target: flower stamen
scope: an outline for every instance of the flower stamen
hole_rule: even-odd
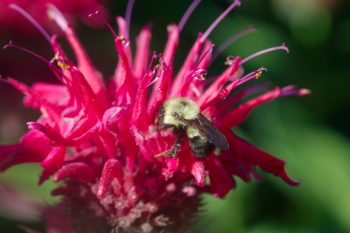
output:
[[[123,35],[121,35],[116,38],[120,41],[121,41],[121,43],[124,47],[128,47],[129,45],[129,40]]]
[[[240,6],[241,3],[240,0],[234,0],[234,2],[218,17],[210,26],[207,30],[202,36],[200,39],[201,42],[203,42],[207,39],[210,34],[218,25],[234,8]]]
[[[158,54],[154,51],[151,57],[151,58],[148,68],[148,73],[153,72],[154,72],[154,68],[152,67],[156,66],[158,66],[153,64],[157,62],[155,62],[156,60],[156,59],[161,57],[161,54]]]
[[[287,51],[285,52],[289,53],[289,51],[287,47],[283,44],[280,46],[273,47],[266,49],[262,50],[251,55],[243,59],[242,58],[241,64],[243,64],[248,61],[253,59],[259,56],[273,51],[282,50]]]
[[[302,88],[304,89],[299,89],[297,88],[293,85],[289,85],[287,86],[286,86],[281,89],[282,95],[283,96],[294,95],[303,96],[311,94],[311,91],[308,89]]]
[[[256,27],[252,26],[247,26],[249,27],[245,28],[238,32],[233,34],[233,35],[226,40],[218,47],[214,53],[212,58],[212,62],[216,60],[217,59],[219,55],[221,55],[223,51],[233,43],[244,36],[253,32],[255,32],[257,31]]]
[[[211,55],[213,50],[214,44],[212,44],[203,54],[202,56],[198,58],[197,62],[196,62],[198,66],[206,57],[206,56]]]
[[[102,21],[103,24],[105,24],[112,34],[114,38],[115,39],[119,38],[118,37],[112,26],[108,23],[106,19],[102,16],[101,15],[99,11],[95,11],[95,12],[88,15],[88,17],[98,17],[98,19]]]
[[[227,66],[231,66],[234,65],[237,61],[236,62],[237,57],[231,55],[227,57],[225,62],[223,63]]]
[[[126,33],[128,34],[125,35],[128,39],[129,35],[131,21],[131,18],[134,5],[135,1],[136,0],[129,0],[127,5],[125,17],[126,25],[126,31],[127,29]]]
[[[37,53],[25,48],[18,45],[12,43],[12,41],[11,41],[8,43],[4,46],[3,45],[3,49],[11,48],[15,48],[31,55],[48,64],[50,64],[50,61],[38,54]]]
[[[68,23],[67,21],[62,14],[57,8],[55,5],[49,3],[47,6],[48,10],[47,11],[48,17],[56,22],[58,26],[63,30],[61,31],[66,31],[68,27]]]
[[[16,11],[29,21],[35,28],[37,28],[47,41],[51,44],[50,36],[48,32],[43,28],[37,20],[36,20],[22,8],[16,4],[11,4],[10,3],[9,8],[14,10]]]
[[[57,60],[57,63],[56,63],[58,67],[60,67],[62,69],[67,70],[71,68],[71,66],[67,64],[63,61],[61,60]]]
[[[267,72],[267,69],[264,67],[262,67],[250,73],[239,79],[238,78],[239,82],[238,80],[238,85],[242,85],[241,84],[246,82],[254,78],[257,79],[259,79],[262,75],[263,71]]]
[[[179,22],[178,27],[179,32],[181,32],[189,18],[193,12],[199,4],[202,1],[200,0],[194,0],[188,8],[184,14]]]
[[[255,74],[255,79],[259,79],[260,78],[262,74],[262,70],[261,70]]]

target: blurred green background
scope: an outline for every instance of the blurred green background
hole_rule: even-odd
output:
[[[198,221],[189,232],[254,233],[296,232],[301,233],[350,233],[350,125],[348,121],[350,105],[349,96],[350,76],[348,70],[350,59],[350,2],[345,0],[243,0],[241,7],[231,13],[215,30],[210,37],[217,46],[234,33],[250,25],[256,26],[258,31],[247,36],[232,44],[214,64],[209,74],[215,74],[223,70],[225,57],[229,55],[247,56],[259,50],[284,43],[289,47],[291,53],[275,52],[250,61],[245,66],[245,70],[250,71],[264,65],[269,70],[261,79],[253,82],[270,82],[280,86],[292,84],[312,90],[312,95],[305,97],[287,97],[259,107],[237,131],[251,142],[279,157],[287,162],[287,170],[292,177],[301,181],[300,187],[290,187],[279,179],[267,174],[263,181],[246,184],[239,182],[238,187],[223,200],[208,196],[204,197],[204,205]],[[136,35],[141,26],[152,22],[153,34],[152,48],[156,51],[161,51],[166,38],[166,25],[179,21],[191,0],[154,0],[142,1],[138,0],[135,5],[132,20],[132,36]],[[77,31],[96,65],[107,77],[112,74],[116,58],[114,51],[112,38],[106,28],[92,29],[78,23]],[[179,65],[195,38],[197,33],[206,30],[211,23],[228,5],[230,1],[218,0],[203,0],[188,22],[182,34],[179,51],[176,58]],[[14,103],[7,108],[4,99],[1,106],[2,120],[0,134],[2,143],[14,142],[24,130],[24,120],[37,116],[26,109],[26,116],[17,112],[24,112],[20,102],[20,95],[8,87],[2,86],[3,93],[12,94]],[[0,177],[2,183],[15,183],[20,189],[32,193],[33,199],[42,199],[49,203],[56,201],[48,194],[54,185],[47,183],[38,189],[36,182],[39,170],[37,166],[26,165],[11,169]],[[10,61],[16,59],[16,64],[23,64],[23,69],[0,65],[2,75],[9,75],[29,83],[33,82],[29,77],[40,79],[36,73],[51,75],[45,65],[16,51],[0,51],[0,61]],[[49,54],[49,46],[30,43],[36,35],[19,34],[2,30],[0,37],[2,43],[11,38],[15,38],[23,44],[45,55]],[[18,228],[18,221],[10,219],[5,207],[0,206],[0,232],[22,232]],[[113,1],[109,1],[111,15],[124,14],[126,0]],[[36,224],[34,219],[24,217],[20,222],[27,225]],[[27,71],[25,65],[32,62],[34,71]]]

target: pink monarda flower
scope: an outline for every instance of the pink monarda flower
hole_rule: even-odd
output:
[[[230,11],[241,4],[235,0],[221,16],[203,33],[199,34],[179,71],[173,71],[173,63],[181,31],[191,13],[200,1],[195,0],[178,25],[173,24],[168,27],[168,39],[163,54],[151,54],[150,49],[151,32],[148,26],[143,27],[136,41],[136,53],[132,54],[129,39],[129,24],[133,1],[130,1],[125,20],[121,17],[116,18],[119,28],[119,35],[113,32],[115,45],[119,60],[113,77],[105,84],[101,74],[94,68],[74,32],[61,13],[53,5],[49,5],[49,15],[57,23],[64,33],[77,58],[77,66],[67,58],[58,43],[56,35],[50,36],[31,17],[27,15],[37,28],[41,30],[52,45],[54,56],[50,62],[46,61],[61,84],[34,83],[31,87],[12,79],[6,80],[25,95],[24,105],[40,110],[41,115],[37,122],[27,122],[29,130],[22,138],[19,143],[0,147],[0,171],[20,163],[39,163],[43,169],[39,180],[40,184],[52,176],[55,183],[61,181],[62,186],[53,191],[53,195],[63,195],[62,201],[54,206],[44,209],[43,216],[49,232],[108,232],[113,229],[117,232],[181,232],[188,227],[199,207],[201,193],[211,193],[218,197],[223,197],[236,186],[236,176],[248,183],[253,177],[259,177],[255,169],[259,167],[293,185],[299,184],[289,178],[285,170],[285,162],[253,146],[233,133],[232,129],[244,121],[252,109],[261,104],[282,96],[309,94],[307,89],[297,89],[293,86],[277,87],[243,103],[241,100],[264,90],[266,87],[258,86],[235,89],[250,80],[259,77],[265,69],[261,68],[245,75],[242,66],[246,61],[267,52],[280,49],[287,50],[284,45],[261,51],[243,59],[237,56],[228,57],[226,70],[210,79],[203,79],[212,60],[213,43],[208,39],[209,34]],[[168,109],[178,99],[183,106]],[[32,52],[9,43],[6,47],[13,47]],[[191,105],[189,116],[183,111]],[[174,118],[181,123],[173,123]]]

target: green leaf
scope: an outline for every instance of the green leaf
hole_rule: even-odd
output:
[[[12,168],[1,174],[0,175],[0,182],[3,182],[19,188],[21,189],[29,195],[34,198],[50,204],[58,200],[57,196],[56,198],[52,197],[50,193],[57,185],[50,180],[46,181],[43,185],[39,186],[38,183],[39,175],[42,169],[38,165],[34,164],[27,164],[23,165],[19,165]]]
[[[269,106],[267,111],[265,106],[262,111],[258,110],[258,115],[253,114],[254,129],[258,132],[255,137],[256,141],[266,150],[282,157],[287,162],[287,171],[295,178],[299,179],[301,183],[300,187],[296,188],[292,188],[274,178],[273,180],[293,201],[305,204],[304,209],[310,213],[309,207],[316,207],[318,211],[325,211],[322,215],[328,215],[332,218],[346,230],[350,232],[350,187],[349,183],[350,177],[350,145],[348,140],[334,130],[314,123],[305,116],[303,111],[290,105],[278,108],[276,104]]]

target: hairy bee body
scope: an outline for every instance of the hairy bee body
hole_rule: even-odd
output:
[[[189,99],[183,98],[175,98],[169,100],[163,104],[163,118],[162,123],[166,125],[170,125],[174,127],[184,127],[186,128],[188,126],[185,121],[189,121],[197,119],[200,112],[199,108],[196,104],[196,103]]]
[[[211,153],[215,147],[225,150],[228,149],[228,143],[225,136],[213,125],[214,124],[201,114],[199,106],[193,101],[187,98],[178,97],[166,101],[161,108],[158,116],[156,120],[156,123],[160,129],[170,128],[177,137],[177,143],[165,154],[175,157],[179,150],[179,146],[184,137],[187,136],[190,148],[196,157],[201,158],[205,157]]]

